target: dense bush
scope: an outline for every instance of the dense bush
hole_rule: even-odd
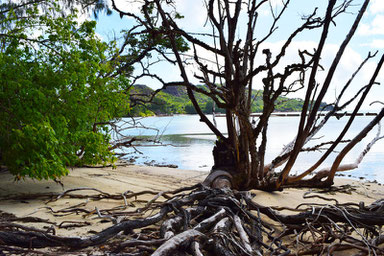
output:
[[[76,21],[76,14],[60,16],[58,7],[53,7],[43,13],[35,6],[26,10],[27,20],[10,10],[0,22],[1,35],[0,48],[0,134],[1,160],[18,179],[25,176],[40,179],[55,178],[67,174],[67,166],[74,166],[86,164],[100,164],[115,160],[109,149],[109,137],[105,123],[128,112],[128,101],[126,93],[128,86],[128,82],[124,74],[111,78],[114,67],[108,60],[108,56],[114,53],[114,47],[100,41],[95,33],[95,21],[87,21],[80,25]]]

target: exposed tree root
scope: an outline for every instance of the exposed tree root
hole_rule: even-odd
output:
[[[64,237],[55,235],[55,228],[40,229],[19,224],[23,219],[4,214],[0,215],[0,255],[10,253],[26,254],[35,248],[55,247],[58,252],[68,250],[75,252],[87,248],[98,246],[98,249],[117,255],[284,255],[332,254],[336,251],[352,250],[358,254],[383,255],[384,234],[380,228],[384,223],[384,200],[379,200],[368,206],[362,204],[339,204],[336,200],[334,205],[300,205],[300,208],[292,209],[297,212],[290,215],[281,214],[281,209],[262,206],[256,203],[255,195],[249,192],[241,192],[228,189],[211,189],[201,184],[191,187],[165,193],[157,193],[154,199],[138,212],[147,213],[152,210],[152,215],[138,217],[122,208],[108,209],[109,220],[114,224],[102,231],[88,237]],[[52,224],[58,227],[65,225],[87,225],[83,223],[70,223]],[[155,201],[166,193],[168,200],[161,202]],[[101,195],[115,199],[115,195],[110,195],[98,190]],[[36,218],[32,221],[48,223],[46,220]],[[78,212],[78,207],[74,207],[72,213]],[[71,195],[68,191],[60,197]],[[35,249],[34,254],[43,253]],[[123,219],[124,214],[131,219]],[[128,204],[123,196],[124,205]],[[98,196],[92,200],[100,200]]]

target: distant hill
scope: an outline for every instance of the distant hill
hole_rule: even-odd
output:
[[[165,92],[164,93],[172,95],[177,97],[181,97],[186,96],[187,92],[186,93],[186,88],[183,86],[170,86],[161,91]]]
[[[146,95],[150,95],[154,90],[149,87],[145,85],[140,84],[136,84],[132,89],[131,87],[131,93],[134,94]]]
[[[152,102],[147,104],[133,107],[131,111],[130,115],[135,116],[164,115],[181,114],[197,114],[187,95],[185,87],[181,86],[170,86],[158,93]],[[296,112],[301,111],[303,104],[303,99],[292,99],[285,97],[279,97],[275,108],[275,112]],[[144,95],[150,95],[154,90],[145,85],[135,85],[130,92],[131,98],[135,99],[139,98],[144,99],[149,99]],[[204,113],[208,114],[212,113],[213,101],[208,96],[197,93],[195,93],[196,98],[200,106]],[[254,90],[253,93],[252,112],[262,112],[263,107],[262,96],[262,91],[258,90]],[[216,107],[216,113],[225,113],[225,111]],[[326,103],[322,103],[322,107],[326,107]]]

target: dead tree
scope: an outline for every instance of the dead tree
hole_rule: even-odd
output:
[[[164,86],[184,86],[191,101],[202,122],[206,124],[218,138],[213,151],[214,163],[211,175],[227,179],[233,188],[242,189],[256,188],[266,190],[278,190],[286,186],[309,186],[326,187],[332,185],[334,176],[337,171],[343,169],[340,165],[345,155],[382,119],[384,114],[382,110],[363,131],[350,141],[338,156],[330,169],[317,174],[318,168],[336,147],[345,142],[345,136],[372,87],[382,66],[384,57],[380,59],[368,85],[362,84],[361,89],[352,99],[347,99],[344,95],[357,74],[366,63],[378,55],[369,53],[367,57],[351,76],[340,92],[332,106],[332,110],[320,120],[318,116],[321,104],[334,79],[334,75],[349,43],[353,36],[370,1],[364,1],[354,19],[330,66],[327,70],[324,82],[318,79],[319,70],[323,69],[321,61],[326,43],[332,32],[332,24],[335,24],[335,18],[346,13],[353,4],[350,0],[337,1],[331,0],[323,14],[316,8],[308,15],[302,18],[302,24],[287,37],[278,52],[273,52],[264,46],[266,41],[279,32],[278,25],[291,4],[291,0],[282,1],[281,10],[275,11],[268,0],[237,1],[217,0],[205,1],[207,22],[211,27],[211,33],[190,33],[180,27],[178,23],[180,16],[174,6],[174,1],[144,0],[141,9],[141,14],[122,11],[113,0],[113,8],[123,16],[129,16],[137,22],[136,26],[125,35],[131,40],[138,34],[150,42],[161,42],[172,50],[172,55],[156,48],[158,57],[177,65],[180,72],[181,80],[168,82],[164,81],[159,74],[150,74],[149,63],[138,77],[149,76],[161,82]],[[279,96],[291,94],[299,90],[306,92],[296,136],[270,164],[265,161],[269,120],[278,100]],[[304,146],[311,141],[332,115],[349,105],[355,108],[337,140],[326,143],[328,147],[319,160],[309,169],[296,176],[290,176],[295,166],[298,155],[306,150]],[[195,97],[195,92],[209,96],[217,106],[226,110],[227,135],[219,130],[202,111]],[[302,49],[298,51],[299,61],[290,63],[281,68],[286,52],[298,36],[310,30],[317,30],[320,34],[316,48],[312,50]],[[255,88],[262,89],[263,111],[255,126],[250,121],[251,105],[254,97],[252,93]],[[256,34],[260,9],[270,4],[272,22],[266,34]],[[192,76],[186,69],[191,63],[197,68]],[[191,81],[197,80],[206,87],[198,86]],[[190,48],[191,55],[186,53],[186,45]],[[315,174],[313,178],[305,179],[310,174]]]
[[[335,69],[365,10],[369,1],[365,1],[323,82],[316,81],[317,72],[321,67],[320,60],[331,25],[336,17],[346,11],[352,1],[341,1],[341,5],[336,6],[336,0],[330,0],[325,14],[318,15],[316,10],[303,20],[303,24],[290,35],[277,54],[264,47],[263,43],[275,33],[278,23],[290,4],[290,0],[285,1],[282,9],[277,13],[272,12],[272,24],[266,35],[259,37],[254,34],[258,18],[258,12],[268,0],[230,1],[206,0],[207,14],[213,33],[209,34],[190,34],[177,25],[178,14],[172,9],[172,0],[143,0],[142,14],[123,12],[113,3],[113,8],[135,19],[139,23],[127,31],[122,48],[112,61],[120,62],[115,74],[130,68],[133,63],[140,63],[143,73],[131,79],[134,84],[139,77],[148,76],[158,80],[165,86],[184,86],[198,114],[218,138],[213,152],[215,163],[210,174],[204,183],[171,191],[159,192],[149,191],[109,194],[97,188],[85,188],[71,189],[59,194],[41,194],[14,196],[7,196],[0,199],[17,201],[40,198],[50,200],[46,203],[64,198],[88,199],[86,202],[55,210],[47,204],[44,208],[56,216],[72,214],[95,217],[112,223],[109,227],[99,232],[81,237],[56,235],[56,229],[73,228],[90,225],[87,221],[66,221],[59,223],[29,216],[19,218],[0,211],[0,254],[61,254],[70,251],[76,254],[147,255],[285,255],[332,254],[337,251],[354,250],[361,254],[383,255],[384,236],[382,229],[384,222],[384,200],[378,200],[370,205],[349,203],[345,204],[300,205],[295,209],[266,207],[256,203],[255,194],[241,189],[257,188],[267,190],[275,190],[290,186],[330,186],[337,171],[355,168],[376,140],[381,138],[380,131],[354,164],[346,165],[342,163],[344,157],[383,117],[384,109],[356,137],[346,142],[344,137],[371,88],[384,61],[384,56],[379,62],[370,82],[358,92],[356,107],[337,140],[308,148],[303,148],[318,132],[332,115],[353,103],[353,99],[342,101],[342,97],[359,70],[377,54],[369,54],[337,97],[332,110],[320,120],[317,116],[321,102],[331,83]],[[271,163],[265,163],[269,119],[279,97],[300,89],[307,91],[297,135]],[[299,50],[300,61],[286,66],[280,72],[278,68],[288,48],[296,37],[304,31],[318,29],[322,31],[318,46],[313,51]],[[203,114],[194,93],[202,93],[212,98],[218,107],[226,109],[228,135],[224,134]],[[322,157],[309,169],[296,176],[289,175],[299,154],[303,151],[314,150],[324,146],[328,146]],[[149,73],[151,66],[160,58],[177,65],[181,73],[182,81],[165,82],[158,74]],[[264,105],[263,112],[257,123],[251,124],[250,119],[253,88],[257,88],[257,81],[261,81]],[[200,69],[195,75],[206,87],[195,86],[186,70],[187,64],[185,57],[188,46],[192,49],[192,60]],[[121,200],[121,205],[110,209],[96,208],[92,211],[83,207],[90,201]],[[319,166],[340,143],[346,143],[331,167],[316,172]],[[107,123],[114,129],[117,140],[111,149],[132,144],[135,139],[121,140],[121,128],[115,123]],[[143,194],[156,195],[142,207],[132,211],[128,208]],[[245,36],[237,37],[244,11],[247,22]],[[213,55],[213,66],[201,57],[201,49]],[[155,62],[147,62],[148,54],[157,54]],[[80,191],[92,191],[97,194],[73,194]],[[209,37],[214,44],[207,43],[201,37]],[[38,224],[42,227],[24,225],[25,222]],[[289,215],[281,214],[281,210],[294,212]],[[166,49],[172,49],[173,57],[166,53]],[[312,179],[304,179],[308,175],[315,172]],[[49,251],[38,248],[52,247]]]
[[[140,77],[149,76],[161,82],[165,86],[184,86],[198,114],[218,138],[213,153],[215,162],[211,173],[204,183],[172,191],[155,193],[151,191],[133,193],[109,194],[98,189],[90,188],[71,189],[57,195],[24,195],[35,198],[40,197],[58,200],[65,197],[92,200],[122,200],[123,204],[119,207],[89,211],[77,205],[54,211],[51,207],[45,207],[55,214],[75,214],[96,215],[104,221],[112,221],[111,226],[97,233],[83,237],[63,237],[55,234],[55,229],[65,226],[37,218],[25,217],[21,218],[0,212],[0,254],[30,254],[32,248],[54,247],[59,254],[70,249],[76,253],[88,247],[117,255],[293,255],[332,254],[337,251],[352,250],[360,255],[383,255],[384,236],[382,230],[384,222],[384,200],[378,200],[370,205],[349,203],[345,204],[303,204],[294,209],[265,207],[256,203],[254,196],[250,191],[239,191],[251,188],[274,190],[292,186],[330,186],[337,171],[355,168],[374,143],[381,138],[380,130],[355,163],[348,165],[341,163],[344,157],[384,117],[384,109],[358,134],[349,141],[344,138],[373,85],[384,60],[384,55],[379,61],[370,81],[351,99],[341,100],[356,75],[369,59],[374,58],[376,54],[369,54],[343,88],[333,104],[333,109],[320,119],[317,115],[322,101],[333,80],[334,73],[344,52],[358,25],[369,1],[364,2],[331,65],[323,82],[318,81],[317,74],[322,67],[320,61],[331,25],[336,17],[346,12],[353,1],[345,0],[336,6],[336,0],[329,0],[325,14],[318,14],[315,9],[287,39],[278,53],[274,53],[262,45],[277,31],[277,25],[289,6],[290,1],[286,0],[278,13],[272,12],[272,24],[266,35],[257,37],[255,33],[259,10],[270,2],[266,0],[233,1],[206,0],[208,22],[212,27],[212,34],[190,34],[179,27],[176,18],[181,17],[172,8],[173,0],[143,0],[141,14],[125,12],[119,9],[113,1],[113,8],[122,14],[133,18],[139,23],[127,32],[123,47],[116,59],[124,67],[135,62],[140,62],[143,73],[133,78],[133,82]],[[272,162],[266,163],[265,159],[269,119],[279,96],[299,90],[305,90],[305,99],[296,136]],[[351,116],[336,140],[304,148],[332,116],[352,103],[356,104]],[[280,71],[279,66],[293,40],[300,34],[316,28],[322,32],[317,46],[313,51],[302,50],[298,53],[300,61],[286,66]],[[228,135],[224,134],[203,114],[194,93],[202,93],[212,98],[218,107],[226,109]],[[181,75],[181,81],[166,82],[157,74],[152,74],[148,71],[153,63],[145,60],[149,53],[158,53],[157,57],[178,65]],[[328,145],[322,157],[307,170],[295,176],[290,175],[300,152],[314,150]],[[259,85],[257,81],[261,81],[264,105],[263,112],[256,124],[250,122],[252,89]],[[206,87],[195,86],[186,70],[188,64],[185,60],[186,45],[192,49],[192,60],[200,69],[195,75]],[[146,193],[155,194],[154,199],[147,202],[145,206],[134,211],[128,211],[128,200]],[[331,167],[317,171],[319,167],[335,148],[342,143],[346,143]],[[47,230],[19,224],[26,221],[52,224]],[[201,49],[212,54],[214,65],[209,65],[201,55]],[[245,36],[238,38],[240,23],[244,17],[242,13],[246,16]],[[71,194],[76,190],[93,190],[99,194],[93,195]],[[290,215],[281,214],[280,210],[295,211]],[[67,226],[90,225],[85,222],[74,223]],[[201,37],[211,38],[213,44],[206,43]],[[124,47],[130,47],[129,54],[124,57]],[[165,49],[171,49],[173,56],[166,54]],[[37,254],[45,254],[46,251],[33,250]],[[316,173],[311,179],[305,179],[308,175]],[[156,201],[161,196],[165,201]]]

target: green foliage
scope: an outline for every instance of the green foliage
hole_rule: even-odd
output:
[[[185,106],[185,113],[188,114],[197,114],[197,113],[192,103],[190,102],[188,102]]]
[[[136,116],[161,115],[182,114],[195,114],[197,113],[187,95],[185,91],[182,87],[168,87],[167,89],[157,94],[153,101],[144,105],[134,107],[130,113],[131,115]],[[298,112],[302,110],[303,103],[303,99],[293,99],[280,96],[276,102],[275,111],[278,112]],[[199,93],[195,93],[196,98],[202,110],[206,114],[211,114],[213,109],[213,100],[207,96]],[[263,111],[262,91],[255,91],[253,93],[253,98],[251,108],[252,113],[258,113]],[[133,89],[134,92],[140,95],[148,95],[154,92],[153,90],[145,86],[141,85]],[[216,106],[215,109],[215,113],[225,113],[225,109],[221,109]],[[321,103],[322,107],[326,105],[325,103]]]
[[[35,7],[28,10],[29,19],[21,19],[12,11],[8,12],[7,18],[0,21],[2,32],[0,39],[0,133],[1,160],[17,178],[28,176],[38,179],[52,179],[68,174],[66,166],[75,166],[87,164],[103,164],[115,160],[109,149],[109,135],[105,123],[128,112],[128,82],[124,73],[113,78],[109,76],[115,68],[113,63],[108,62],[108,58],[116,51],[113,47],[100,41],[95,34],[95,21],[87,21],[80,25],[76,21],[76,14],[65,16],[53,15],[59,11],[58,6],[43,14]]]

